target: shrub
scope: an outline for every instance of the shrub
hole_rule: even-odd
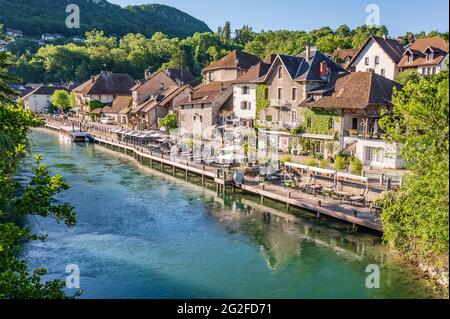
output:
[[[281,157],[280,161],[283,165],[288,162],[292,162],[292,156],[288,155],[284,155],[286,156]]]
[[[310,159],[306,161],[305,164],[306,166],[310,166],[317,167],[318,165],[318,164],[317,160],[313,159]]]
[[[362,171],[362,165],[361,161],[357,158],[356,157],[352,157],[350,160],[350,168],[352,173],[354,174],[361,175]]]
[[[346,156],[339,154],[335,156],[335,169],[339,171],[345,170],[348,166],[348,162]]]
[[[319,165],[320,168],[328,168],[329,166],[329,162],[325,159],[321,160],[320,160],[318,165]]]
[[[290,155],[292,153],[292,149],[293,147],[292,146],[288,146],[287,151]]]

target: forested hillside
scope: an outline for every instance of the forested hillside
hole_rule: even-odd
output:
[[[144,35],[131,33],[121,38],[107,35],[100,31],[95,31],[86,33],[84,44],[47,45],[30,52],[27,43],[22,43],[20,39],[14,43],[15,48],[10,50],[16,57],[17,66],[11,70],[11,74],[21,79],[21,82],[38,82],[83,81],[105,68],[114,72],[120,72],[127,73],[137,79],[143,76],[144,69],[149,68],[153,71],[170,67],[178,68],[182,67],[191,71],[196,77],[200,77],[202,69],[210,62],[218,59],[235,49],[243,49],[264,59],[273,54],[298,54],[305,49],[307,43],[318,46],[323,53],[331,53],[338,48],[359,48],[371,34],[379,35],[388,34],[386,27],[370,28],[363,26],[352,29],[345,25],[340,26],[336,30],[326,27],[308,32],[302,31],[271,31],[255,33],[250,26],[245,26],[232,32],[231,26],[228,22],[216,32],[197,33],[184,39],[170,37],[159,32],[149,38]],[[421,33],[414,36],[418,37],[438,35],[448,39],[448,33],[442,34],[434,32],[430,34]]]
[[[209,27],[203,22],[183,12],[172,7],[156,4],[151,4],[139,6],[129,6],[125,8],[110,3],[104,0],[90,1],[86,0],[0,0],[0,23],[7,27],[22,30],[25,36],[39,36],[43,33],[57,33],[67,36],[81,34],[94,29],[102,30],[108,35],[124,36],[129,33],[141,33],[149,37],[158,32],[162,32],[168,36],[185,38],[197,32],[205,32],[210,31]],[[65,23],[67,15],[65,7],[69,4],[77,4],[80,9],[80,29],[68,29]]]

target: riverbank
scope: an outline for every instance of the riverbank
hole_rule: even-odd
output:
[[[173,175],[176,173],[176,168],[185,171],[186,180],[189,173],[200,175],[203,183],[205,176],[214,180],[217,192],[226,193],[228,186],[231,186],[234,192],[238,188],[243,191],[259,196],[262,203],[266,197],[280,202],[286,205],[286,208],[289,212],[291,206],[297,207],[311,211],[319,218],[323,215],[335,218],[351,224],[355,231],[358,226],[380,232],[384,231],[378,216],[372,213],[370,208],[366,206],[362,207],[343,203],[342,200],[335,200],[328,197],[308,194],[294,189],[286,189],[283,187],[271,184],[267,185],[251,179],[245,178],[243,184],[239,185],[234,184],[232,178],[232,172],[227,174],[222,170],[210,166],[197,164],[193,162],[182,161],[181,163],[161,154],[155,154],[148,150],[144,147],[122,142],[114,138],[112,133],[105,131],[91,130],[91,135],[96,143],[102,144],[127,154],[130,152],[132,156],[137,156],[142,164],[146,161],[152,167],[156,162],[160,170],[164,170],[165,165],[171,167]],[[51,122],[46,124],[49,129],[57,129],[58,123]],[[363,190],[356,189],[357,193]]]
[[[334,298],[437,298],[416,268],[382,246],[379,237],[369,232],[350,233],[347,225],[325,216],[318,221],[313,214],[293,207],[290,214],[285,213],[285,206],[267,199],[263,206],[252,195],[230,192],[217,195],[212,182],[201,188],[201,178],[190,175],[187,183],[180,171],[175,177],[140,163],[139,159],[95,144],[73,144],[62,139],[55,133],[40,129],[33,132],[32,153],[42,153],[51,172],[63,174],[72,187],[61,199],[76,206],[78,225],[70,230],[46,219],[28,220],[31,227],[49,235],[45,243],[35,242],[27,246],[26,257],[33,268],[41,266],[49,269],[49,278],[64,278],[66,264],[76,264],[80,267],[82,298]],[[381,273],[380,289],[368,289],[365,285],[366,267],[371,264],[379,265]]]

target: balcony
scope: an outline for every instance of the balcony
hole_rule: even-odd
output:
[[[292,103],[290,101],[283,99],[270,99],[270,106],[274,107],[285,108],[290,108],[292,107]]]
[[[345,134],[344,136],[362,139],[368,139],[377,140],[384,139],[385,135],[386,134],[380,133],[375,133],[371,132],[365,133],[362,131],[355,129],[347,129],[349,130],[345,130]]]

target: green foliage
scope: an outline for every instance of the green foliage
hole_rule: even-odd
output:
[[[335,169],[338,171],[342,171],[346,170],[349,164],[348,159],[345,155],[339,154],[338,153],[335,157]]]
[[[28,183],[15,181],[14,175],[27,150],[28,140],[28,134],[30,127],[40,124],[39,120],[34,117],[33,113],[18,106],[7,105],[0,101],[0,237],[0,298],[65,298],[64,283],[60,280],[42,282],[42,276],[46,274],[45,269],[29,270],[27,264],[21,258],[23,244],[31,240],[45,240],[45,235],[34,235],[30,233],[30,229],[11,223],[27,215],[52,216],[59,222],[63,222],[70,226],[75,224],[75,215],[71,206],[57,201],[54,197],[69,187],[60,175],[51,176],[46,168],[42,163],[42,156],[36,154],[35,159],[37,163],[34,175]],[[4,78],[5,69],[0,69],[0,79]],[[0,56],[0,65],[4,64],[5,56]],[[0,86],[0,96],[7,95]]]
[[[393,97],[394,108],[392,112],[386,113],[380,121],[380,126],[386,133],[387,141],[402,143],[402,155],[412,172],[404,176],[402,185],[399,190],[386,195],[383,201],[384,210],[382,216],[382,220],[384,228],[384,239],[390,245],[410,255],[423,259],[428,263],[448,268],[449,218],[449,112],[449,72],[445,70],[436,75],[422,78],[419,83],[412,81],[408,82],[402,90],[395,93]]]
[[[149,37],[159,31],[174,37],[184,38],[198,32],[206,32],[210,31],[209,27],[203,22],[181,11],[171,7],[157,4],[121,7],[102,0],[98,1],[73,0],[69,2],[79,6],[81,14],[80,29],[68,29],[64,22],[68,14],[65,12],[68,2],[64,1],[44,0],[12,1],[6,0],[0,0],[0,21],[6,21],[8,27],[23,30],[25,35],[39,37],[44,33],[59,33],[66,36],[71,36],[95,29],[103,30],[108,34],[115,34],[122,36],[128,33],[135,33],[140,32]]]
[[[361,161],[357,158],[355,157],[351,157],[350,160],[350,170],[352,173],[353,174],[357,175],[361,175],[362,171],[362,165]]]
[[[256,114],[254,118],[259,119],[259,115],[261,111],[266,109],[270,106],[270,102],[268,98],[267,93],[268,88],[266,84],[261,84],[256,86]]]
[[[423,76],[415,69],[413,69],[415,68],[404,71],[401,72],[396,76],[395,81],[403,85],[405,85],[409,82],[411,81],[415,83],[419,83]]]
[[[89,112],[93,112],[96,109],[102,108],[106,105],[105,104],[97,100],[91,100],[89,103]]]
[[[70,104],[71,104],[70,100],[70,96],[68,92],[64,90],[55,90],[51,98],[51,101],[52,105],[61,111],[64,111],[70,108]]]
[[[304,165],[308,166],[317,167],[319,166],[319,164],[317,160],[311,158],[311,159],[306,160],[304,164]]]
[[[281,157],[280,161],[283,165],[288,162],[292,162],[292,156],[290,155],[285,155]]]
[[[304,112],[304,119],[306,124],[305,129],[306,133],[312,134],[316,134],[329,135],[336,136],[337,134],[336,130],[334,130],[331,124],[335,123],[340,121],[340,116],[333,111],[319,110],[306,109]]]
[[[323,159],[319,161],[318,166],[321,168],[329,168],[330,163],[327,160]]]
[[[177,118],[175,113],[170,113],[160,120],[159,125],[160,127],[164,127],[168,130],[170,131],[176,128],[177,126]]]

